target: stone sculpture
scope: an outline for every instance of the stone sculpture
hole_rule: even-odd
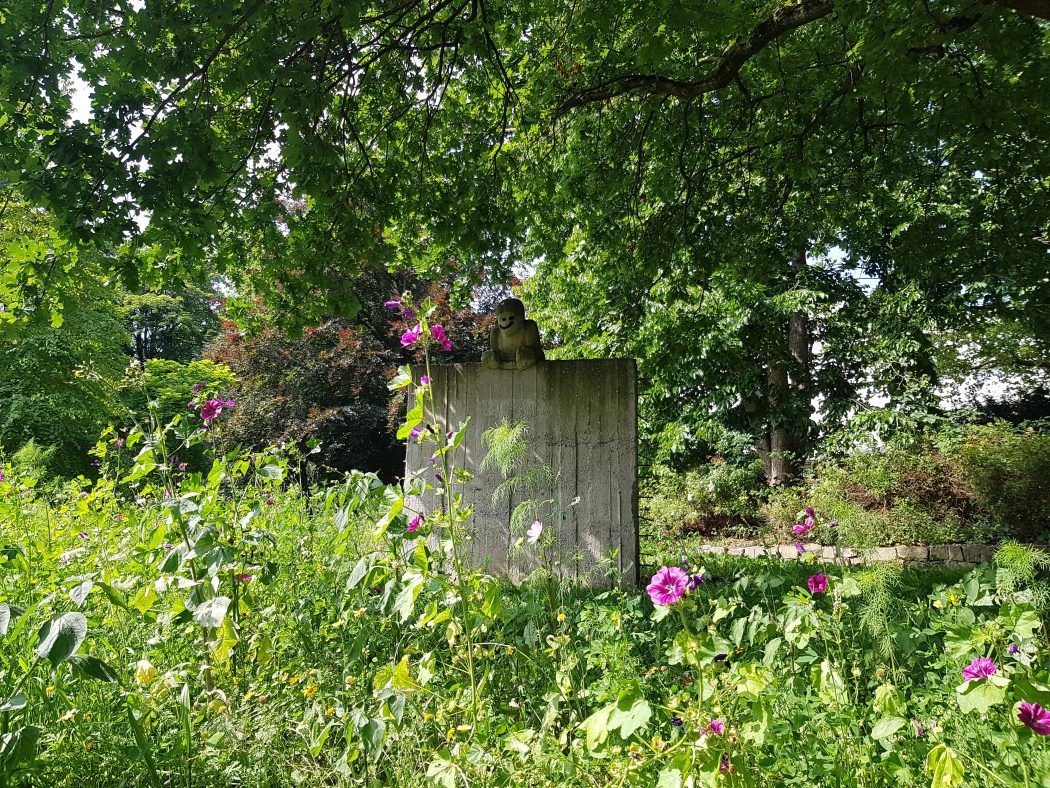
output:
[[[490,332],[490,349],[482,355],[482,365],[491,369],[526,369],[545,359],[536,322],[530,319],[526,319],[524,305],[518,298],[508,298],[499,304],[496,311],[497,324]]]

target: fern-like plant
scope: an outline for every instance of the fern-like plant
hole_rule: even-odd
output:
[[[1050,584],[1045,577],[1039,577],[1039,570],[1050,569],[1050,553],[1042,549],[1009,540],[1002,543],[995,554],[997,592],[1005,598],[1011,597],[1017,602],[1030,602],[1035,608],[1046,609],[1050,604]]]
[[[495,489],[492,495],[493,506],[498,507],[510,500],[512,495],[516,493],[522,498],[513,508],[510,525],[512,532],[522,533],[531,522],[553,514],[555,503],[553,492],[557,479],[556,471],[547,464],[529,462],[528,441],[528,425],[524,422],[511,423],[505,418],[499,425],[484,432],[482,437],[488,451],[481,464],[481,471],[497,468],[504,479]]]

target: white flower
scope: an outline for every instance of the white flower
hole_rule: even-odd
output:
[[[544,526],[541,522],[537,520],[532,525],[526,532],[529,544],[535,544],[539,539],[542,534]]]

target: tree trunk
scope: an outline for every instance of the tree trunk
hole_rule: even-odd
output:
[[[767,394],[769,419],[766,433],[756,438],[756,450],[763,464],[768,483],[775,486],[784,485],[801,472],[809,430],[809,422],[812,411],[810,400],[811,354],[812,340],[808,316],[800,312],[788,316],[785,341],[787,353],[769,360],[767,371]],[[805,265],[805,251],[796,254],[792,262],[792,269],[798,269]]]

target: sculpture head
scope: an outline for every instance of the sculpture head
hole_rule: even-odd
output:
[[[500,330],[514,335],[524,327],[525,319],[525,311],[523,302],[515,298],[509,298],[502,301],[498,306],[496,312],[497,322]]]

